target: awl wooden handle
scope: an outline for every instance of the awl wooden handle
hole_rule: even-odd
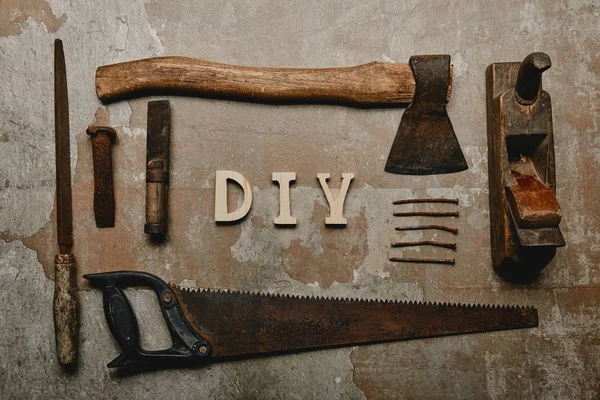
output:
[[[59,363],[64,366],[72,365],[76,362],[78,345],[78,304],[75,280],[76,270],[74,254],[58,254],[55,259],[55,289],[53,309],[54,313],[55,333],[56,338],[57,356]]]
[[[237,66],[184,57],[158,57],[98,67],[96,74],[96,91],[99,99],[105,102],[145,95],[189,95],[205,97],[220,97],[256,101],[335,102],[355,105],[409,103],[413,98],[415,83],[412,71],[408,64],[399,64],[376,62],[350,67],[313,69],[307,68],[261,68]]]

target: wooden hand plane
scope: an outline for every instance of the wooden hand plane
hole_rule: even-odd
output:
[[[561,210],[555,194],[555,158],[553,137],[552,114],[550,95],[542,89],[542,73],[552,65],[550,59],[545,53],[532,53],[521,62],[493,63],[486,70],[486,81],[489,189],[491,229],[491,241],[493,265],[497,272],[507,278],[519,279],[534,275],[552,260],[557,248],[566,245],[559,226],[561,218]]]

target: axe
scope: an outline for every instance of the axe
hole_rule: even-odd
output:
[[[400,64],[373,62],[351,67],[310,69],[306,68],[260,68],[231,65],[184,57],[160,57],[139,60],[98,67],[96,74],[96,91],[100,100],[107,102],[142,96],[161,95],[183,95],[273,103],[337,103],[360,107],[390,105],[409,105],[403,116],[385,167],[386,171],[400,174],[423,175],[458,172],[468,168],[446,110],[446,103],[451,91],[451,74],[450,55],[411,56],[409,64]]]

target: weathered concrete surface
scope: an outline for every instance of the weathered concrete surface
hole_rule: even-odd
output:
[[[600,9],[596,1],[430,1],[380,2],[178,1],[81,2],[73,7],[67,0],[3,1],[0,7],[0,150],[0,288],[0,398],[147,398],[150,392],[160,397],[259,398],[597,398],[600,390],[600,207],[597,200],[600,183],[600,44]],[[309,353],[123,377],[104,367],[118,352],[104,321],[100,292],[81,291],[81,362],[75,375],[64,375],[55,363],[52,318],[52,262],[55,252],[53,107],[52,96],[52,42],[57,37],[64,41],[70,94],[75,241],[80,276],[88,272],[123,269],[146,270],[172,281],[192,285],[291,293],[534,305],[540,310],[540,327],[536,329],[425,340]],[[447,53],[452,56],[455,74],[449,111],[470,170],[449,176],[411,177],[383,173],[383,167],[403,110],[363,110],[333,106],[274,106],[188,98],[172,98],[172,162],[169,241],[154,245],[143,235],[146,98],[102,107],[94,92],[94,72],[98,65],[161,55],[184,55],[240,65],[318,67],[353,65],[371,61],[406,62],[412,54]],[[485,69],[491,62],[519,60],[532,51],[545,51],[554,63],[543,84],[553,99],[558,196],[563,212],[562,229],[568,244],[534,284],[516,286],[502,281],[490,268],[485,113]],[[412,196],[459,196],[461,217],[451,223],[460,229],[457,255],[443,249],[388,250],[389,240],[431,238],[436,232],[395,233],[392,200]],[[115,229],[98,230],[94,225],[91,145],[84,129],[95,120],[116,127],[119,137],[113,149],[117,214]],[[213,219],[214,171],[228,168],[246,175],[256,195],[250,215],[239,225],[216,226]],[[337,187],[342,171],[355,173],[344,210],[349,222],[345,229],[326,229],[327,203],[315,176],[320,172],[331,172],[331,187]],[[169,343],[151,292],[130,290],[132,300],[140,317],[144,343],[154,349]],[[291,191],[292,212],[299,222],[295,228],[275,228],[272,222],[278,211],[278,187],[269,179],[274,171],[295,171],[298,178]],[[386,260],[390,254],[417,254],[457,258],[457,266],[394,265]],[[437,233],[439,239],[452,239],[451,234]]]

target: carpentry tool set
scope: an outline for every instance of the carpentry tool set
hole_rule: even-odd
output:
[[[105,319],[122,352],[108,367],[157,367],[243,358],[280,353],[448,335],[534,327],[538,326],[537,310],[531,307],[490,306],[290,296],[208,289],[187,289],[168,284],[154,275],[137,271],[121,271],[83,275],[103,290]],[[153,95],[185,95],[273,103],[331,102],[360,107],[408,103],[385,165],[385,171],[399,174],[422,175],[452,173],[468,169],[445,107],[452,87],[452,66],[448,55],[411,56],[408,65],[374,62],[353,67],[315,69],[242,67],[183,57],[160,57],[102,66],[96,72],[96,93],[103,102]],[[556,246],[565,245],[558,227],[560,212],[554,193],[554,160],[550,98],[541,88],[541,72],[551,65],[548,56],[536,52],[520,63],[492,64],[488,70],[488,134],[490,157],[490,201],[494,266],[499,269],[506,264],[528,264],[523,268],[540,268],[552,258]],[[57,184],[57,230],[60,253],[56,258],[56,290],[54,308],[58,360],[61,365],[74,365],[77,355],[77,309],[74,256],[70,252],[73,243],[67,87],[62,41],[55,41],[55,117]],[[165,237],[168,230],[168,197],[170,158],[170,104],[166,99],[148,102],[146,177],[146,234]],[[90,126],[86,132],[91,136],[94,174],[94,210],[97,228],[115,227],[115,200],[113,188],[111,147],[117,131],[107,126]],[[123,290],[127,286],[146,286],[155,292],[174,345],[169,349],[157,351],[142,350],[136,316]],[[429,230],[456,236],[458,228],[438,224],[396,226],[395,231]],[[392,213],[397,217],[459,217],[459,211],[409,211]],[[456,250],[456,243],[425,240],[392,242],[391,247],[433,246]],[[454,259],[390,257],[389,261],[434,264],[454,264]],[[458,206],[458,199],[435,198],[395,200],[394,205],[417,203],[444,203]],[[273,175],[281,185],[283,177]]]

